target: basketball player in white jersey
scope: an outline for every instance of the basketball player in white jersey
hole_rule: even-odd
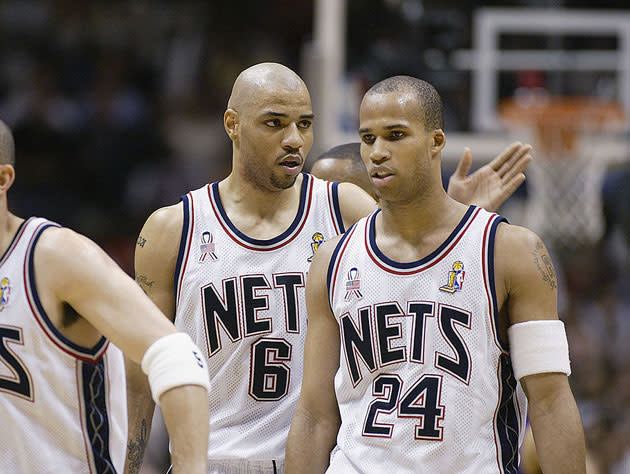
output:
[[[509,225],[499,215],[453,201],[442,188],[440,156],[444,143],[441,101],[435,89],[424,81],[399,75],[378,83],[365,94],[360,109],[361,154],[379,198],[381,209],[358,221],[346,234],[321,245],[310,269],[306,292],[309,317],[302,390],[287,444],[287,473],[379,473],[384,472],[517,473],[518,449],[528,409],[543,472],[559,473],[585,472],[583,429],[567,378],[570,371],[566,335],[556,312],[556,279],[547,251],[538,237],[527,229]]]
[[[33,473],[113,474],[122,472],[127,438],[124,363],[120,348],[148,372],[153,395],[162,407],[172,443],[172,456],[176,473],[206,473],[207,425],[206,393],[208,385],[207,371],[197,349],[187,335],[178,332],[135,283],[93,241],[43,218],[22,219],[8,211],[7,194],[14,180],[14,144],[10,130],[0,121],[0,417],[3,427],[0,431],[0,473]]]
[[[279,64],[264,63],[243,71],[235,82],[224,117],[225,130],[233,143],[233,170],[227,178],[186,194],[179,204],[157,210],[144,224],[136,251],[136,279],[162,311],[175,321],[177,327],[191,335],[207,357],[211,380],[210,407],[210,443],[208,451],[209,473],[283,473],[286,438],[299,393],[306,322],[304,287],[310,262],[322,241],[337,235],[375,208],[375,201],[359,188],[347,183],[330,183],[301,172],[313,140],[313,115],[308,89],[296,73]],[[138,437],[138,428],[152,419],[153,407],[143,387],[144,376],[128,364],[130,443]],[[520,146],[512,163],[518,169],[529,149]],[[135,473],[139,467],[128,466],[127,472]],[[519,180],[520,170],[512,178]]]

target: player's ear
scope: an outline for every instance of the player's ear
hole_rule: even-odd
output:
[[[446,143],[446,138],[444,132],[440,129],[435,129],[432,133],[432,137],[431,150],[432,154],[436,154],[440,152],[444,147]]]
[[[228,108],[224,114],[224,127],[228,135],[233,142],[238,136],[239,124],[239,117],[237,112],[233,108]]]
[[[15,178],[15,172],[14,167],[10,164],[0,165],[0,193],[6,193],[13,183]]]

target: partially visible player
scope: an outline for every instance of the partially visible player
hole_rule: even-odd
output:
[[[288,437],[286,460],[288,473],[379,473],[383,472],[516,473],[528,409],[543,472],[585,473],[584,437],[580,417],[566,377],[570,372],[566,335],[556,310],[557,284],[549,255],[540,239],[528,229],[507,224],[502,217],[474,206],[466,206],[449,197],[441,184],[441,152],[445,144],[440,97],[430,83],[399,75],[376,84],[364,95],[360,110],[361,154],[379,199],[380,209],[360,220],[343,235],[321,245],[310,268],[306,293],[309,318],[301,395]]]
[[[526,180],[523,172],[532,160],[530,145],[523,145],[519,142],[514,142],[490,162],[481,167],[473,173],[469,175],[472,163],[472,153],[470,149],[466,148],[454,173],[450,176],[447,191],[450,196],[462,203],[478,202],[483,201],[483,206],[488,210],[496,210]],[[313,164],[310,173],[324,180],[352,183],[360,187],[378,201],[378,197],[360,155],[360,142],[338,145],[321,154]]]
[[[224,117],[224,127],[232,143],[232,170],[227,178],[187,193],[180,203],[157,210],[146,221],[136,248],[136,279],[162,311],[194,339],[202,349],[211,375],[210,410],[209,472],[283,473],[286,439],[299,394],[302,375],[302,361],[307,320],[304,299],[304,286],[311,259],[323,241],[339,234],[377,207],[374,199],[352,183],[330,183],[301,171],[313,142],[313,114],[308,88],[296,73],[280,64],[264,63],[247,68],[236,78]],[[129,390],[130,445],[142,436],[142,428],[150,424],[154,409],[146,394],[145,377],[131,363],[126,367]],[[135,474],[140,466],[128,462],[126,472]],[[486,204],[484,194],[475,202]]]
[[[172,458],[176,474],[206,473],[208,374],[201,353],[187,335],[179,333],[142,291],[96,244],[84,237],[43,218],[32,217],[25,220],[9,212],[7,194],[15,179],[13,138],[9,129],[0,121],[0,415],[4,427],[0,431],[0,473],[53,473],[98,474],[122,472],[127,432],[124,363],[120,347],[129,358],[140,363],[149,377],[153,397],[161,406],[172,443]]]

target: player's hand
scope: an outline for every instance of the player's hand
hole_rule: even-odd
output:
[[[479,206],[491,211],[497,210],[507,198],[511,196],[525,180],[524,171],[533,158],[529,153],[532,148],[529,144],[524,145],[519,142],[514,142],[499,155],[490,162],[480,168],[472,174],[468,176],[472,163],[472,153],[470,149],[466,148],[453,175],[450,177],[447,191],[450,196],[460,202]]]

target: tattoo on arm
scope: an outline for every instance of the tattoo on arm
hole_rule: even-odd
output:
[[[542,242],[538,241],[535,249],[531,253],[533,260],[537,267],[544,281],[548,283],[552,289],[557,289],[557,284],[555,274],[551,260],[548,254],[546,253]]]
[[[147,239],[141,236],[139,236],[137,240],[137,245],[141,247],[145,247],[144,246],[147,241]]]
[[[145,419],[142,419],[140,435],[135,440],[130,440],[128,444],[127,456],[128,464],[128,474],[136,474],[140,472],[147,443],[147,424]]]
[[[149,279],[146,275],[137,275],[136,277],[136,281],[142,286],[151,287],[154,283],[154,281]]]

